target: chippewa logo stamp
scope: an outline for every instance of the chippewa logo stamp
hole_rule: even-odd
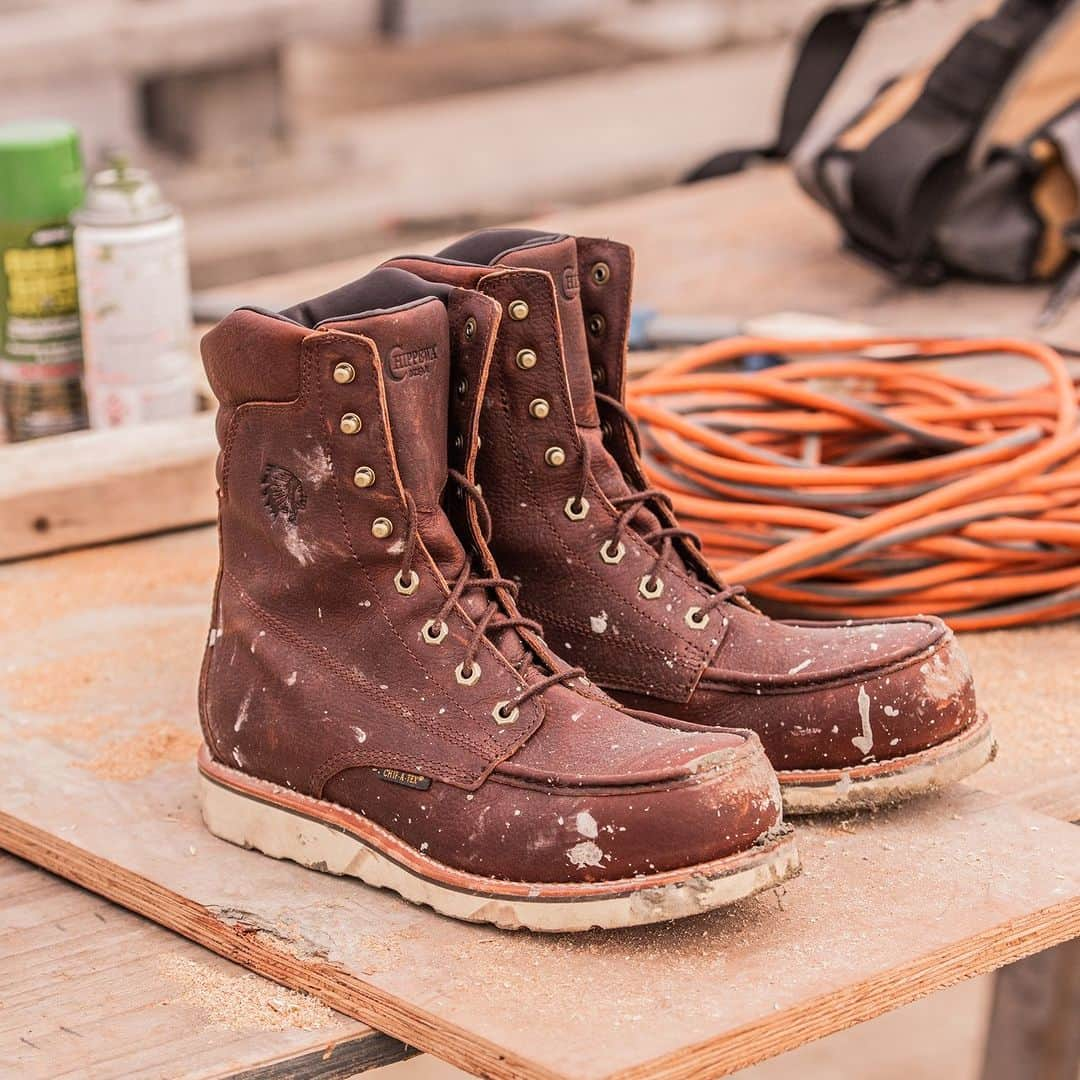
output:
[[[438,359],[436,345],[405,349],[397,346],[391,350],[388,357],[388,367],[390,376],[397,381],[410,377],[417,377],[425,375],[432,369]]]
[[[580,283],[577,268],[570,266],[563,271],[561,278],[563,295],[568,300],[574,299],[578,294],[580,290]]]
[[[267,466],[262,478],[261,485],[264,501],[272,519],[276,520],[282,518],[290,524],[296,523],[298,513],[305,507],[306,498],[302,482],[298,477],[285,468],[272,464]]]

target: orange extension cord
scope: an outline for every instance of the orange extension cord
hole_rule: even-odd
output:
[[[1080,435],[1077,388],[1060,354],[1046,346],[1026,341],[877,338],[825,341],[738,338],[694,348],[628,385],[628,407],[639,423],[650,481],[670,493],[678,515],[701,535],[706,553],[727,582],[746,584],[755,595],[788,614],[832,618],[942,614],[958,629],[983,629],[1051,621],[1080,613]],[[1045,369],[1046,381],[1012,393],[948,373],[934,358],[1010,354],[1037,362]],[[822,357],[747,373],[721,370],[744,356],[763,353]],[[915,360],[872,360],[851,355],[886,346],[919,357]]]

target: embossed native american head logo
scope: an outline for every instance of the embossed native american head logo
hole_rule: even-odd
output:
[[[296,523],[298,513],[305,507],[306,497],[301,480],[287,469],[273,464],[267,466],[262,478],[261,487],[266,507],[273,519],[283,518],[290,524]]]

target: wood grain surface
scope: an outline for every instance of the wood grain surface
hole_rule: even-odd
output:
[[[1080,934],[1080,834],[1073,826],[969,787],[884,813],[827,819],[799,827],[806,874],[783,891],[677,924],[582,936],[540,937],[454,923],[354,881],[321,875],[222,843],[203,831],[194,795],[195,688],[216,554],[213,531],[204,529],[11,565],[0,576],[0,772],[0,845],[119,902],[280,983],[310,992],[334,1008],[479,1075],[521,1078],[680,1077],[721,1075]],[[1022,730],[1003,738],[1002,763],[1026,753]],[[1072,638],[1045,636],[1028,644],[1034,649],[1076,648]]]
[[[0,1061],[0,1074],[32,1080],[55,1080],[91,1076],[96,1080],[130,1077],[193,1080],[230,1077],[251,1080],[295,1080],[308,1075],[327,1080],[346,1077],[405,1058],[410,1052],[404,1045],[326,1007],[312,997],[285,990],[132,913],[15,858],[0,854]]]

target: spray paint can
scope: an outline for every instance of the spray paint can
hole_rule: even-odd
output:
[[[96,174],[88,185],[83,208],[73,215],[85,363],[85,384],[91,428],[128,425],[192,414],[196,408],[195,376],[191,353],[192,327],[189,276],[182,219],[147,172],[120,165]]]
[[[70,431],[87,426],[80,379],[82,360],[75,263],[69,214],[83,201],[83,173],[76,130],[67,124],[51,121],[0,125],[0,423],[7,438],[16,441]]]

